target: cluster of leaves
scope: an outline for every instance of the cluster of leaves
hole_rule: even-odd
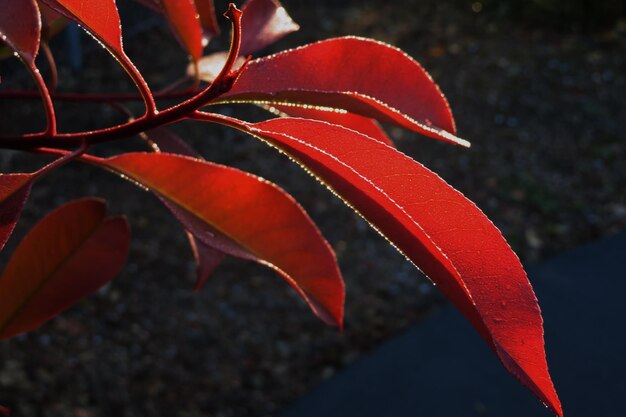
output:
[[[377,121],[394,124],[428,137],[467,147],[468,143],[456,136],[455,125],[448,103],[429,75],[417,62],[396,48],[370,39],[347,37],[330,39],[254,60],[249,56],[298,28],[276,0],[248,0],[241,11],[231,4],[225,15],[232,23],[230,51],[202,57],[207,41],[220,34],[211,0],[139,0],[143,4],[166,17],[191,62],[186,79],[194,85],[185,89],[154,93],[124,51],[118,10],[114,0],[0,0],[0,33],[4,45],[23,61],[40,91],[1,91],[3,99],[41,97],[48,124],[43,132],[0,138],[0,147],[57,157],[35,173],[0,174],[0,250],[10,237],[35,181],[70,162],[82,162],[110,171],[152,192],[185,228],[199,267],[196,288],[200,288],[226,255],[258,262],[271,268],[295,289],[325,323],[343,326],[344,284],[332,249],[300,205],[281,188],[261,178],[233,168],[209,162],[163,126],[188,119],[220,124],[248,133],[289,156],[349,205],[437,284],[444,294],[459,308],[501,360],[504,366],[558,415],[563,414],[546,366],[541,313],[529,281],[518,259],[495,226],[473,204],[434,173],[396,149]],[[111,280],[121,268],[127,255],[130,233],[124,216],[107,217],[104,200],[87,198],[66,203],[42,219],[23,239],[0,276],[0,338],[5,339],[32,330]],[[55,91],[54,62],[46,42],[70,20],[78,23],[113,55],[136,84],[139,95],[73,95]],[[146,113],[121,125],[93,131],[63,134],[56,129],[54,102],[66,99],[112,103],[122,100],[144,100]],[[215,103],[256,103],[279,116],[257,123],[251,123],[209,111]],[[92,146],[105,142],[128,139],[139,135],[150,148],[150,152],[128,152],[104,159],[88,153]],[[35,64],[40,47],[52,68],[50,80],[47,84]],[[164,98],[181,98],[176,104],[162,109],[155,103]]]

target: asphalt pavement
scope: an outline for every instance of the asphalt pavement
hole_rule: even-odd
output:
[[[381,346],[287,408],[279,417],[470,417],[476,416],[541,417],[553,415],[534,396],[505,371],[493,353],[457,311],[450,307],[437,312]],[[545,321],[545,336],[550,370],[561,399],[566,417],[622,417],[626,416],[626,265],[626,232],[583,247],[528,269],[529,275],[540,303]]]

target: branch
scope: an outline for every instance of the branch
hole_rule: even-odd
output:
[[[46,131],[42,134],[53,136],[56,134],[56,117],[54,107],[48,89],[42,76],[39,70],[35,67],[34,63],[28,63],[24,60],[26,66],[35,82],[44,107],[47,124]]]
[[[76,146],[86,143],[90,145],[114,140],[135,135],[150,129],[168,124],[191,117],[195,111],[211,102],[230,89],[240,73],[243,67],[235,71],[231,71],[238,55],[241,41],[241,12],[231,3],[228,10],[224,15],[231,20],[232,28],[232,37],[229,53],[224,67],[216,79],[204,90],[187,100],[160,112],[148,113],[139,118],[117,126],[88,132],[57,134],[32,134],[15,137],[0,137],[0,147],[14,149],[31,150],[35,148],[58,148]]]

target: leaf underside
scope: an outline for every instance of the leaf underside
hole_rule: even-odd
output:
[[[105,218],[105,205],[100,199],[82,199],[65,204],[42,219],[20,243],[0,277],[0,292],[3,296],[3,302],[0,306],[0,340],[35,329],[59,313],[107,283],[119,272],[126,258],[130,239],[128,225],[124,217]]]
[[[11,235],[16,225],[30,192],[33,175],[29,174],[0,174],[0,251],[1,251]]]

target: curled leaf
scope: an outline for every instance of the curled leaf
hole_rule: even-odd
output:
[[[127,221],[122,217],[105,218],[105,204],[99,199],[82,199],[65,204],[42,219],[21,242],[0,277],[0,292],[2,299],[0,306],[0,339],[5,339],[36,328],[78,301],[94,292],[113,278],[120,270],[127,256],[130,236]]]

